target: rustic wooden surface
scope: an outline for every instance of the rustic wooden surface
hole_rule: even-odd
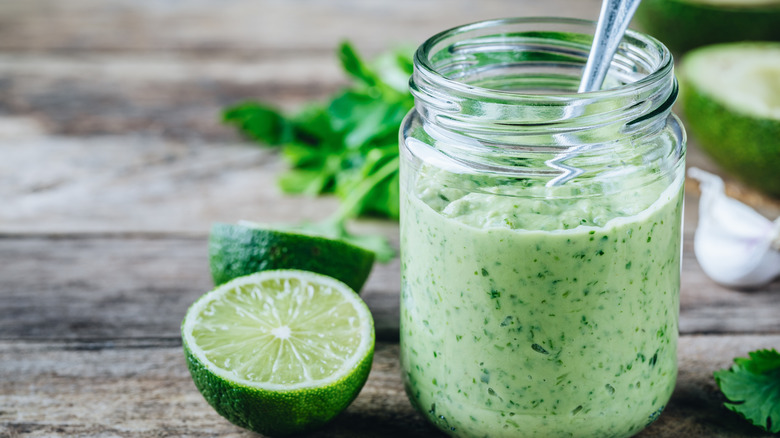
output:
[[[219,108],[242,99],[259,99],[292,109],[311,99],[323,98],[345,83],[333,53],[340,40],[349,39],[368,56],[399,43],[417,44],[437,31],[473,20],[516,15],[562,15],[595,19],[600,1],[550,1],[380,0],[198,0],[186,2],[146,0],[0,0],[0,436],[160,437],[165,436],[252,436],[215,415],[191,383],[181,352],[179,325],[188,304],[212,286],[207,266],[206,239],[211,222],[244,219],[275,222],[317,219],[336,207],[334,199],[285,198],[274,185],[282,165],[274,153],[248,144],[217,120]],[[757,348],[780,347],[780,282],[754,291],[733,291],[715,285],[701,272],[691,251],[699,198],[694,184],[688,184],[680,325],[680,376],[672,401],[663,415],[641,437],[724,437],[765,436],[722,407],[722,400],[711,377],[713,371],[730,365],[732,358]],[[436,435],[412,409],[403,392],[398,361],[398,260],[376,267],[363,294],[375,316],[379,341],[370,379],[354,404],[332,424],[311,437],[420,437]],[[780,215],[780,204],[730,182],[729,191],[773,218]],[[397,224],[361,220],[355,228],[384,234],[397,244]],[[711,170],[718,170],[691,144],[688,163]]]

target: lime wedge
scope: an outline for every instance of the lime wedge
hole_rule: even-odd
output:
[[[344,241],[290,231],[284,231],[237,224],[216,223],[212,227],[209,238],[209,261],[214,282],[218,285],[237,277],[265,270],[280,269],[297,269],[315,272],[333,277],[345,283],[354,290],[359,292],[371,271],[375,256],[373,252]]]
[[[188,310],[182,324],[183,344],[188,366],[195,384],[206,400],[218,413],[236,425],[267,435],[278,436],[307,431],[326,423],[346,408],[357,395],[367,379],[371,367],[375,342],[373,320],[369,309],[356,293],[342,282],[320,274],[295,270],[269,270],[238,278],[222,285],[198,299]]]
[[[780,167],[780,43],[766,42],[746,42],[713,45],[700,48],[685,54],[680,63],[679,74],[681,86],[680,104],[692,137],[720,168],[745,183],[767,194],[780,197],[780,179],[777,172]]]

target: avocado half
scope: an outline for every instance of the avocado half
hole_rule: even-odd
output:
[[[639,29],[655,37],[665,44],[676,55],[680,55],[694,48],[710,44],[741,41],[780,41],[780,0],[642,0],[635,14],[635,23]]]
[[[709,155],[724,171],[739,180],[771,196],[780,198],[780,42],[745,42],[711,45],[696,49],[683,56],[678,71],[681,92],[680,105],[689,133],[705,153]]]

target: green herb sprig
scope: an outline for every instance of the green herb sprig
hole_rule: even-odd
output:
[[[774,349],[766,349],[750,352],[748,358],[735,358],[732,368],[716,371],[713,376],[721,390],[728,400],[724,405],[729,409],[736,412],[755,425],[771,433],[780,433],[780,354]]]
[[[388,260],[395,254],[385,240],[374,236],[354,236],[346,230],[346,222],[354,217],[367,215],[395,219],[399,217],[398,132],[403,118],[413,106],[413,99],[408,90],[407,81],[412,72],[411,49],[397,49],[381,55],[370,64],[362,60],[351,44],[344,42],[339,47],[338,54],[342,67],[352,80],[350,86],[334,95],[329,101],[311,103],[295,114],[288,115],[267,104],[251,101],[241,103],[223,110],[223,121],[236,127],[249,138],[263,145],[280,147],[282,156],[290,167],[279,179],[279,185],[284,192],[292,194],[317,195],[333,193],[343,201],[335,214],[321,223],[303,224],[287,227],[349,241],[375,251],[379,260]]]

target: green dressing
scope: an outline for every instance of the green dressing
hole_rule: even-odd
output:
[[[506,196],[505,188],[460,191],[443,184],[442,172],[424,168],[402,193],[402,278],[401,345],[405,383],[412,402],[436,425],[454,436],[523,437],[591,436],[603,438],[633,435],[655,419],[667,403],[675,384],[682,200],[682,176],[661,190],[636,189],[611,200],[599,197],[563,200]],[[545,186],[523,188],[528,193],[545,191]]]

